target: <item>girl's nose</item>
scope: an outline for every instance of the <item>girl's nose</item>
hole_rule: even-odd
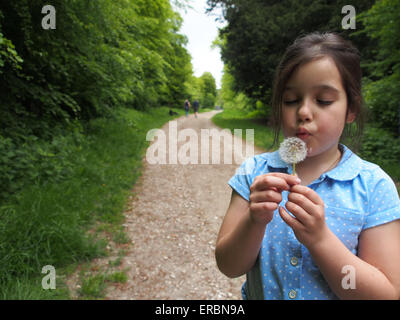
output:
[[[310,103],[306,100],[304,100],[299,107],[297,112],[298,118],[300,122],[308,122],[312,120],[312,111],[310,105]]]

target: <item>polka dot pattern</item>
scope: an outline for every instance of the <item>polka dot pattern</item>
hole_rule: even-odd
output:
[[[322,175],[308,186],[317,192],[324,202],[326,223],[331,230],[353,254],[357,254],[358,238],[363,230],[400,219],[400,202],[397,190],[392,180],[379,166],[361,159],[344,145],[340,145],[343,151],[343,155],[339,164],[332,170]],[[262,282],[262,291],[259,295],[268,300],[285,299],[292,300],[337,299],[329,287],[308,251],[296,238],[291,228],[284,222],[276,211],[272,220],[267,226],[259,255],[258,271]],[[227,183],[245,199],[249,199],[249,188],[256,176],[270,172],[279,172],[292,173],[292,168],[280,159],[278,152],[260,154],[246,160]],[[284,206],[287,200],[288,191],[281,194],[283,199],[280,205]],[[246,298],[246,284],[242,288],[243,298]]]

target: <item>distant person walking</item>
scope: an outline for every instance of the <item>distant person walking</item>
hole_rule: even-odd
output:
[[[197,118],[198,112],[199,104],[198,100],[195,100],[193,103],[194,112],[195,114],[195,118]]]
[[[190,103],[188,99],[186,99],[184,104],[185,114],[187,118],[188,116],[190,105]]]

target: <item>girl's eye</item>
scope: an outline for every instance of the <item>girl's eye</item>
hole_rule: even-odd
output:
[[[317,99],[318,104],[325,105],[329,105],[333,103],[333,101],[321,100]]]
[[[294,104],[298,102],[298,100],[292,100],[290,101],[284,101],[285,104],[289,105]]]
[[[318,99],[316,100],[319,105],[321,105],[325,106],[329,105],[333,103],[333,101],[326,100],[322,100]],[[293,105],[299,103],[300,100],[298,99],[294,100],[290,100],[284,101],[284,104],[289,105]]]

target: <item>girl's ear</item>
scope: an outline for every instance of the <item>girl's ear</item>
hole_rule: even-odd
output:
[[[356,114],[354,112],[350,111],[349,111],[347,115],[346,122],[347,123],[351,123],[355,120],[356,116]]]

